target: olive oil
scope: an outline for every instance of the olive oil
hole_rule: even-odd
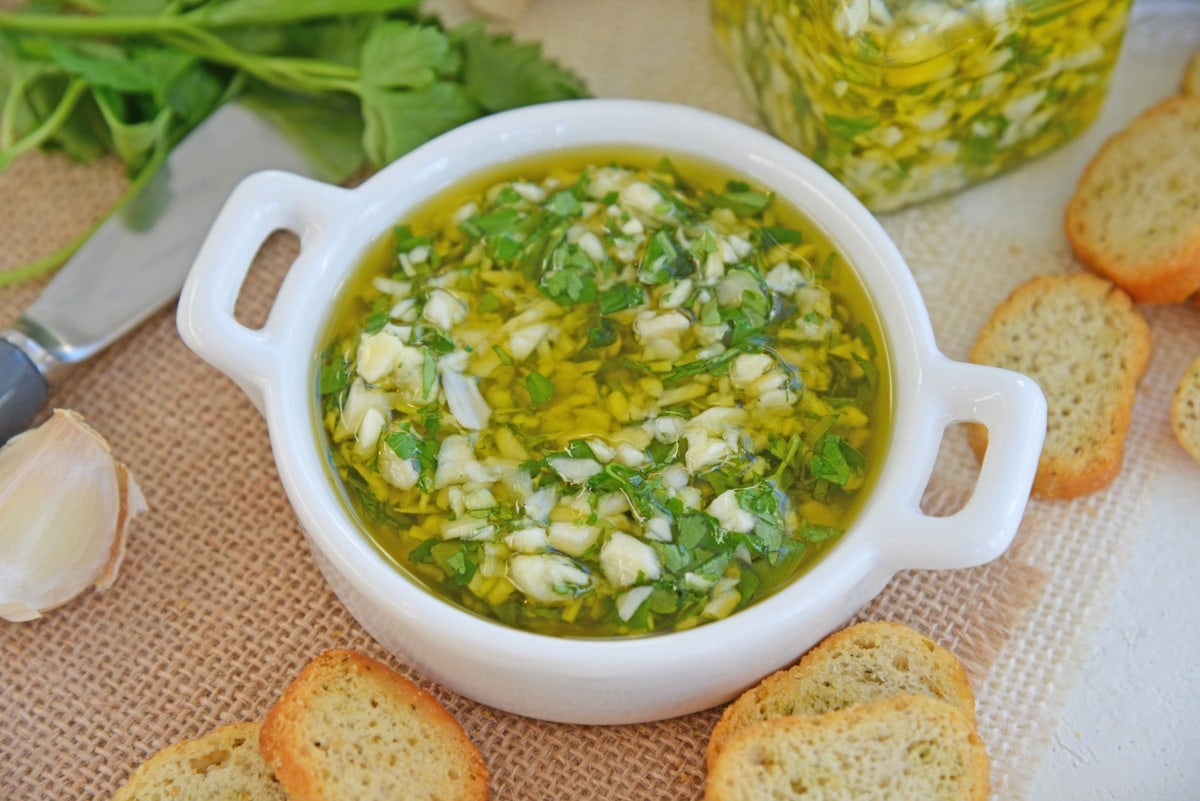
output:
[[[397,566],[434,592],[471,611],[518,627],[561,636],[626,636],[692,627],[727,615],[773,592],[806,570],[849,526],[875,475],[889,435],[890,391],[885,344],[865,290],[823,233],[771,195],[706,165],[639,152],[569,152],[480,176],[430,202],[371,249],[334,309],[317,375],[319,410],[334,472],[367,535]]]

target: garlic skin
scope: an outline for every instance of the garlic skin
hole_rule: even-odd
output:
[[[123,557],[129,520],[147,509],[141,490],[125,466],[113,460],[108,443],[75,412],[58,409],[39,427],[14,437],[0,451],[0,617],[13,622],[33,621],[46,612],[71,600],[91,586],[103,591],[114,582]]]

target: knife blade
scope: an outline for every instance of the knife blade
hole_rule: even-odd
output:
[[[298,149],[270,124],[246,108],[233,103],[220,108],[177,145],[158,174],[121,211],[107,220],[57,273],[11,328],[0,332],[0,445],[22,430],[46,402],[51,384],[67,366],[77,364],[103,350],[178,295],[186,276],[217,213],[238,182],[250,173],[265,169],[280,169],[307,175],[312,171]]]

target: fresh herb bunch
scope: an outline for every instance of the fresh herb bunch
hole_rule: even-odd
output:
[[[302,147],[319,177],[340,182],[364,167],[380,167],[440,133],[486,114],[530,104],[585,96],[587,90],[576,76],[544,58],[539,45],[517,43],[508,35],[487,32],[478,22],[447,30],[437,19],[421,13],[417,0],[48,0],[0,16],[0,171],[18,156],[36,149],[59,150],[82,162],[110,153],[123,160],[132,184],[114,210],[139,190],[165,161],[172,148],[219,106],[235,97],[272,120]],[[0,284],[21,280],[57,267],[90,236],[90,231],[53,254],[0,275]]]

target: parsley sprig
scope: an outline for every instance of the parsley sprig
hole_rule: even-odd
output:
[[[480,116],[519,106],[586,95],[585,87],[574,75],[542,57],[539,45],[516,43],[510,35],[490,33],[477,23],[450,29],[420,11],[419,0],[48,0],[0,17],[0,169],[33,149],[59,150],[82,162],[110,153],[124,162],[132,182],[113,212],[139,191],[160,168],[175,145],[219,106],[236,97],[272,120],[301,146],[321,178],[341,182],[365,167],[379,167],[438,134]],[[14,282],[55,268],[87,239],[87,233],[65,247],[30,264],[0,273],[0,284]]]

